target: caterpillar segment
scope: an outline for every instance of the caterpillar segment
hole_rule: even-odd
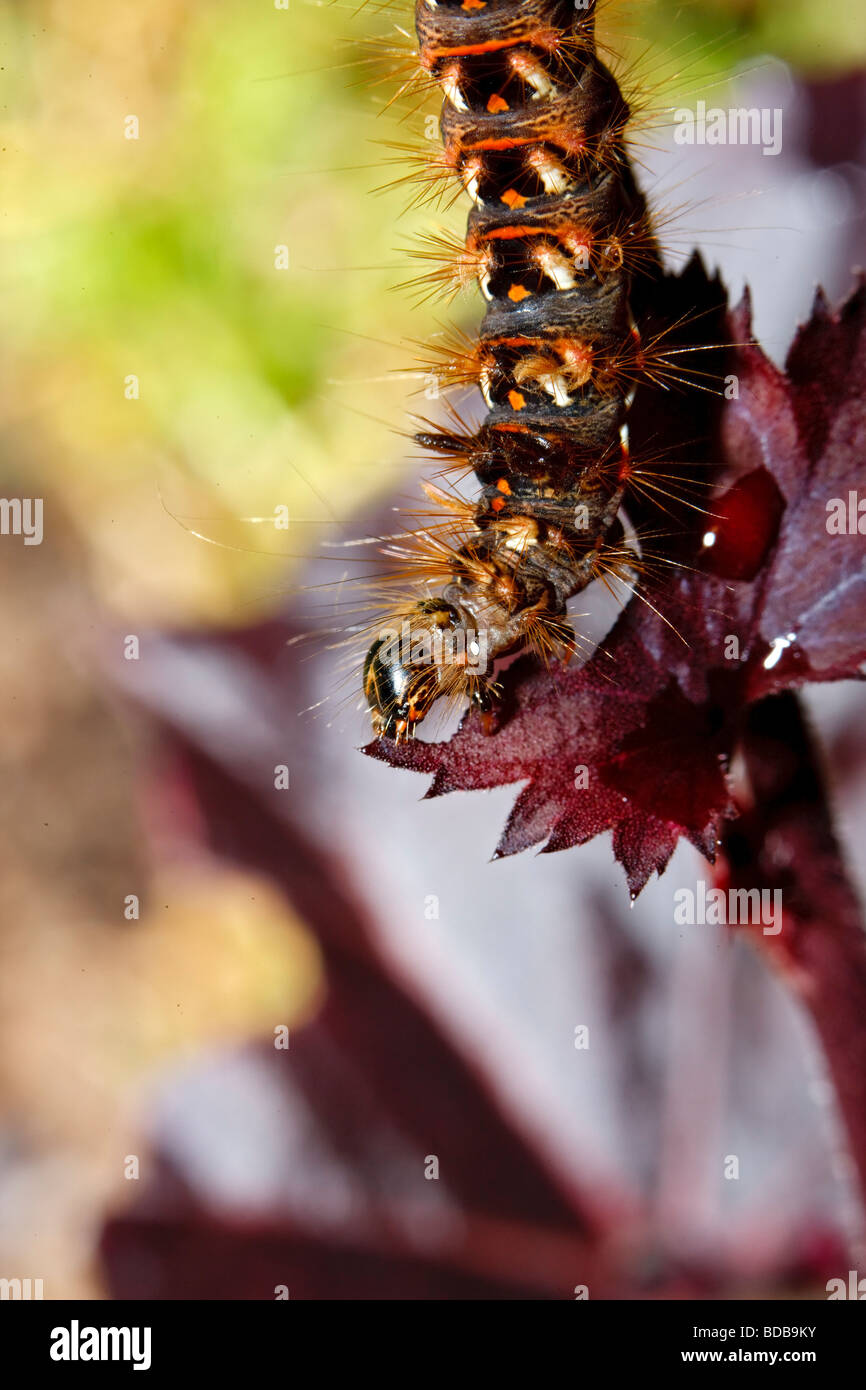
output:
[[[602,572],[606,554],[624,554],[620,510],[630,471],[627,418],[641,361],[640,337],[630,305],[634,273],[659,264],[647,210],[628,161],[623,138],[630,112],[615,79],[596,54],[593,3],[497,0],[418,0],[416,18],[421,68],[443,91],[441,130],[447,163],[473,201],[456,273],[462,280],[471,266],[488,307],[474,345],[444,364],[443,376],[477,382],[487,407],[486,418],[474,433],[433,428],[415,437],[422,446],[476,474],[481,494],[462,510],[439,590],[404,606],[382,630],[365,658],[363,682],[375,734],[400,741],[411,736],[441,696],[465,695],[490,720],[498,694],[490,672],[494,661],[523,648],[568,659],[577,642],[565,615],[567,601]]]

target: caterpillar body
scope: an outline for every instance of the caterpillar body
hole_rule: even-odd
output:
[[[440,167],[462,185],[473,203],[454,273],[476,278],[488,307],[475,342],[451,355],[444,368],[452,381],[478,384],[488,412],[477,429],[431,427],[415,435],[422,447],[475,475],[481,490],[471,503],[428,485],[427,494],[447,511],[440,526],[427,529],[423,555],[415,555],[426,592],[396,608],[366,654],[362,685],[376,735],[400,741],[412,736],[440,696],[466,696],[490,724],[498,695],[489,664],[522,648],[569,657],[577,640],[565,614],[568,600],[599,576],[629,562],[620,512],[633,470],[627,419],[638,382],[651,373],[639,328],[635,271],[660,272],[660,259],[649,216],[626,152],[625,131],[631,112],[614,76],[597,54],[594,0],[578,8],[569,0],[418,0],[415,15],[421,69],[443,91]]]

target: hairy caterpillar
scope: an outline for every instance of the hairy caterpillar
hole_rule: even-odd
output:
[[[635,274],[660,271],[660,258],[644,199],[637,186],[623,140],[631,111],[613,75],[597,55],[594,0],[576,6],[569,0],[418,0],[415,16],[421,69],[443,92],[439,173],[461,184],[472,200],[465,242],[439,276],[476,279],[488,306],[476,341],[446,348],[438,370],[448,382],[478,384],[488,411],[479,428],[432,428],[415,435],[421,445],[476,476],[481,492],[471,503],[428,484],[424,491],[447,512],[439,524],[415,535],[421,545],[398,552],[426,585],[425,594],[396,606],[366,655],[363,688],[376,734],[399,740],[410,737],[440,696],[464,696],[489,719],[497,692],[488,664],[522,648],[568,657],[575,649],[576,637],[566,617],[566,602],[602,574],[620,573],[632,559],[619,512],[635,469],[629,448],[628,415],[639,381],[653,380],[662,360],[642,340]]]
[[[463,694],[489,713],[495,689],[485,670],[472,669],[526,645],[569,653],[575,640],[565,617],[566,601],[595,578],[623,532],[618,516],[629,474],[627,414],[641,360],[641,339],[630,306],[634,259],[657,259],[644,201],[635,183],[622,140],[630,112],[615,80],[595,53],[594,0],[582,10],[560,0],[458,4],[419,0],[415,14],[422,68],[443,88],[442,134],[446,163],[473,199],[461,265],[475,272],[488,306],[476,345],[450,366],[481,387],[489,414],[475,433],[436,431],[419,435],[419,443],[470,468],[482,486],[474,504],[450,503],[464,534],[447,533],[425,567],[444,571],[441,592],[403,607],[400,640],[379,635],[364,663],[364,689],[377,735],[409,737],[440,695]]]

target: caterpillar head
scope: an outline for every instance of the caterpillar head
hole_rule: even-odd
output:
[[[387,639],[380,638],[371,647],[365,660],[363,686],[370,713],[375,737],[389,737],[398,742],[411,736],[417,724],[425,718],[437,696],[438,686],[435,667],[408,664],[387,650],[389,646]]]
[[[489,706],[486,680],[468,668],[478,666],[484,645],[455,607],[440,598],[420,600],[402,614],[398,625],[381,633],[367,653],[363,673],[363,688],[371,716],[375,736],[391,738],[398,742],[410,738],[441,695],[467,694],[484,709]]]

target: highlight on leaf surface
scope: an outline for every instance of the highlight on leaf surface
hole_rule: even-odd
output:
[[[525,659],[503,673],[504,720],[494,736],[484,736],[477,717],[469,713],[450,742],[394,747],[381,739],[366,748],[370,756],[434,776],[427,795],[525,782],[495,852],[503,856],[540,844],[546,853],[577,845],[608,829],[633,894],[665,866],[683,836],[712,860],[732,805],[727,773],[750,707],[764,697],[814,681],[862,678],[866,661],[866,587],[861,536],[856,528],[831,533],[837,502],[856,493],[866,432],[866,286],[862,283],[837,311],[818,292],[811,320],[800,329],[781,372],[752,341],[748,295],[729,320],[730,338],[746,345],[729,351],[729,367],[739,380],[739,397],[724,404],[717,434],[717,483],[708,505],[713,521],[696,516],[690,533],[673,538],[675,556],[661,596],[639,590],[600,650],[583,667],[543,672]]]

